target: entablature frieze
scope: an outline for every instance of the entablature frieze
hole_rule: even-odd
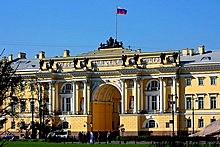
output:
[[[220,65],[193,65],[189,66],[185,66],[180,68],[181,70],[181,72],[194,71],[200,71],[215,70],[220,70]]]

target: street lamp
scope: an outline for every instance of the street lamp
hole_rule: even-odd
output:
[[[170,123],[172,123],[172,136],[175,136],[175,132],[174,123],[174,109],[173,109],[175,104],[175,100],[171,99],[175,96],[176,99],[176,95],[172,94],[169,94],[168,96],[169,102],[171,106],[172,118],[172,120],[170,120]]]
[[[194,102],[198,102],[196,101],[198,100],[192,97],[193,104],[192,105],[192,134],[196,133],[195,132],[195,126],[194,122],[195,118],[195,111],[194,113],[195,109],[194,106]]]
[[[32,139],[35,138],[35,130],[34,117],[34,99],[32,99],[31,103],[31,107],[32,121],[31,125],[32,129],[32,138],[31,136]]]

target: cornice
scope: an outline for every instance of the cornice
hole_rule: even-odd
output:
[[[187,71],[199,71],[204,70],[202,71],[207,70],[220,70],[220,65],[194,65],[192,66],[187,66],[181,67],[181,71],[184,71],[182,72]]]

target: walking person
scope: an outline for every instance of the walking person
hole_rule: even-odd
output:
[[[111,133],[112,132],[108,131],[107,136],[107,142],[110,143],[111,143]]]

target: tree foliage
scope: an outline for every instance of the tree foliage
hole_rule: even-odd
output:
[[[8,115],[16,115],[10,111],[10,106],[14,103],[15,105],[17,102],[18,104],[18,99],[15,95],[14,97],[15,91],[16,89],[22,81],[22,77],[20,75],[16,74],[16,71],[19,65],[19,62],[16,62],[20,59],[14,59],[16,60],[9,61],[2,59],[0,62],[0,117]],[[13,102],[13,103],[9,103],[7,102]]]

